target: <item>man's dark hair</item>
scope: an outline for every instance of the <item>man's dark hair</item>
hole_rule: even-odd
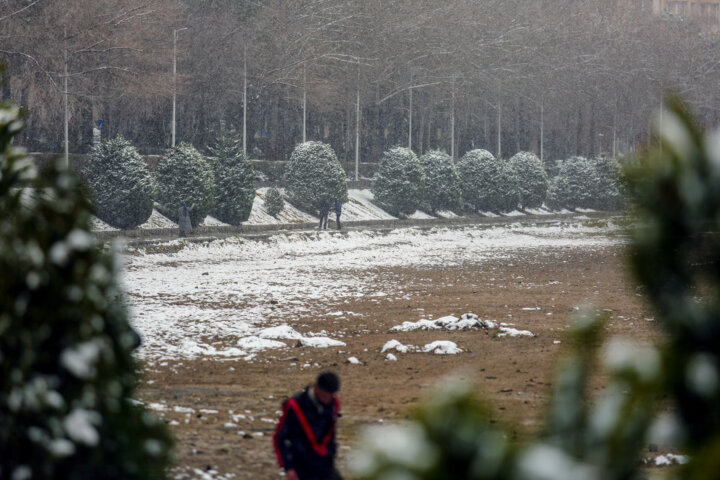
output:
[[[334,393],[338,391],[340,386],[339,378],[334,372],[330,371],[325,371],[318,375],[316,382],[317,386],[322,390],[327,392]]]

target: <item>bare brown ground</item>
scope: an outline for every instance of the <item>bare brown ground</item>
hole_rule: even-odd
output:
[[[564,341],[576,307],[591,304],[608,309],[607,336],[624,336],[653,343],[659,334],[644,301],[625,273],[621,247],[586,250],[571,248],[521,254],[510,262],[485,261],[478,265],[438,270],[378,269],[375,275],[394,278],[397,290],[412,293],[411,301],[360,300],[336,305],[337,309],[364,314],[356,320],[339,320],[335,317],[299,319],[316,333],[324,328],[333,339],[341,335],[348,347],[324,349],[297,348],[266,352],[253,362],[204,360],[176,362],[148,370],[139,396],[147,402],[165,401],[169,404],[195,408],[196,413],[168,412],[164,415],[177,439],[178,465],[236,475],[240,479],[280,478],[271,445],[272,432],[282,399],[307,385],[321,369],[332,368],[338,372],[343,382],[341,394],[343,416],[339,421],[340,465],[356,443],[361,426],[404,418],[438,379],[450,373],[460,372],[492,406],[492,421],[506,427],[512,435],[522,438],[536,432],[542,421],[557,359],[568,346]],[[483,318],[510,323],[538,334],[535,338],[495,338],[482,332],[416,332],[388,333],[388,329],[406,320],[464,314],[471,311]],[[461,355],[397,354],[398,362],[387,362],[379,349],[390,339],[421,346],[435,340],[451,340],[468,350]],[[236,418],[236,426],[224,426],[233,420],[229,411],[247,418]],[[351,355],[363,361],[361,366],[346,363]],[[602,390],[602,379],[594,383],[594,390]],[[217,409],[218,413],[201,413],[200,409]]]

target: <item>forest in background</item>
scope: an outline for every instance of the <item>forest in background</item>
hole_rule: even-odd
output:
[[[411,146],[418,154],[437,147],[458,156],[473,148],[484,148],[506,158],[521,150],[534,151],[545,160],[637,149],[647,142],[650,114],[660,107],[664,90],[672,88],[685,97],[706,125],[718,124],[720,62],[719,33],[696,21],[671,15],[653,15],[631,0],[272,0],[72,0],[0,0],[0,61],[7,66],[1,94],[25,108],[28,127],[17,142],[34,151],[62,151],[65,90],[67,94],[70,152],[86,152],[91,142],[93,125],[101,118],[103,138],[122,134],[145,154],[160,153],[171,144],[174,37],[176,41],[177,141],[187,141],[203,149],[222,129],[234,129],[242,136],[244,98],[247,104],[247,148],[253,157],[286,161],[296,144],[303,140],[303,121],[306,117],[306,139],[330,143],[342,162],[355,159],[357,101],[360,106],[360,161],[376,161],[384,150],[394,145]]]

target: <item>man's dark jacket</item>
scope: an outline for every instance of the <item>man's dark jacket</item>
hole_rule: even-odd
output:
[[[283,412],[274,434],[273,441],[278,462],[281,468],[286,470],[295,469],[300,476],[319,476],[328,475],[334,470],[334,459],[336,452],[335,424],[339,411],[339,403],[336,399],[333,404],[326,406],[311,398],[309,390],[313,387],[309,385],[305,390],[286,400],[283,404]]]

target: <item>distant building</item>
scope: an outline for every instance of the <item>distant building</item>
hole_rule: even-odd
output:
[[[720,27],[720,0],[638,0],[644,10],[651,11],[656,14],[668,13],[674,15],[696,18],[714,27]]]

